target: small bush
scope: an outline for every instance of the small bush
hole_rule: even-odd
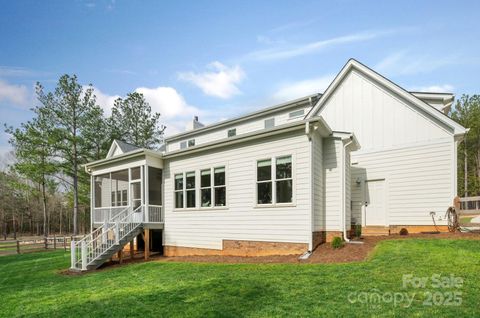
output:
[[[343,242],[342,238],[338,237],[334,237],[331,243],[332,247],[332,248],[336,249],[340,248],[344,246],[344,242]]]
[[[355,237],[360,238],[362,233],[362,226],[360,224],[356,224],[354,227],[354,231]]]
[[[406,228],[402,228],[399,233],[401,235],[408,235],[409,234],[407,229]]]

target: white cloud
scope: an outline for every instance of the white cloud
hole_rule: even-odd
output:
[[[25,107],[30,105],[32,101],[31,93],[29,89],[25,85],[21,85],[11,84],[4,81],[0,80],[0,102],[4,101],[5,102],[13,104],[17,106]]]
[[[449,84],[442,84],[440,85],[436,85],[426,86],[416,87],[411,90],[411,91],[424,92],[445,93],[452,93],[454,90],[454,86],[453,86]]]
[[[151,88],[139,87],[135,91],[144,95],[146,99],[152,107],[152,110],[160,113],[164,118],[169,119],[177,117],[182,117],[194,115],[199,113],[199,110],[192,106],[188,105],[184,98],[173,88],[169,87],[163,87]]]
[[[210,70],[202,73],[186,72],[177,74],[179,79],[190,82],[197,86],[207,95],[218,97],[223,99],[227,99],[233,96],[242,93],[237,86],[245,77],[245,73],[239,65],[229,67],[217,61],[216,61],[206,66]]]
[[[185,101],[184,97],[171,87],[164,87],[160,86],[155,88],[139,87],[133,91],[143,94],[146,100],[152,108],[152,112],[159,112],[161,115],[161,122],[167,127],[166,134],[170,135],[184,131],[188,121],[192,119],[193,115],[199,115],[203,113],[195,107],[190,105]],[[106,115],[111,115],[111,109],[113,106],[116,99],[123,96],[117,95],[107,95],[97,88],[93,88],[97,99],[97,104],[101,106],[104,110]]]
[[[249,53],[245,58],[251,60],[273,60],[286,59],[313,53],[332,47],[345,44],[368,41],[376,38],[396,32],[395,30],[387,30],[385,31],[366,31],[332,38],[298,45],[260,50]]]
[[[297,82],[293,82],[281,85],[280,87],[273,95],[274,100],[281,101],[286,101],[298,98],[317,93],[323,93],[324,91],[333,80],[334,75],[327,75],[321,77],[303,80]]]
[[[424,54],[424,55],[411,54],[408,50],[403,50],[401,51],[392,53],[380,61],[375,67],[376,71],[387,74],[391,76],[398,75],[411,75],[431,72],[442,67],[457,63],[459,57],[436,57]]]
[[[97,105],[98,105],[104,110],[105,114],[109,116],[111,114],[111,110],[113,106],[116,99],[122,97],[118,95],[109,95],[102,92],[102,91],[95,87],[93,87],[96,98]],[[88,88],[88,86],[84,86],[84,88]]]

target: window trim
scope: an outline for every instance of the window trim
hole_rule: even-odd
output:
[[[262,157],[254,160],[255,178],[254,182],[255,186],[254,197],[254,208],[265,208],[288,207],[296,207],[296,174],[295,169],[296,159],[294,153],[285,153],[269,157]],[[292,202],[277,203],[276,195],[276,184],[277,180],[276,175],[276,162],[278,158],[286,157],[291,156],[292,166],[292,174],[291,178],[292,182]],[[260,181],[260,183],[268,182],[272,182],[272,203],[264,203],[262,204],[258,203],[258,172],[257,167],[258,161],[269,160],[271,161],[271,180],[267,181]],[[278,181],[286,180],[290,180],[290,178],[285,179],[278,179]]]
[[[237,129],[235,128],[230,128],[232,129],[228,129],[227,132],[227,138],[231,138],[236,136],[237,134]],[[232,136],[231,134],[230,136],[230,132],[233,132]]]
[[[305,114],[305,109],[301,108],[303,109],[298,109],[290,112],[288,113],[288,117],[289,121],[291,119],[296,119],[304,116]],[[296,115],[293,116],[291,115],[295,113],[299,113],[300,114]]]
[[[275,127],[275,121],[276,123],[275,117],[272,117],[264,119],[264,129],[271,129]],[[266,123],[268,120],[272,120],[273,121],[273,125],[271,127],[267,127]]]
[[[184,179],[183,187],[182,192],[186,187],[186,172],[177,172],[179,171],[173,173],[173,187],[174,191],[173,196],[173,211],[176,212],[209,211],[224,211],[229,209],[229,199],[228,190],[229,186],[228,175],[228,164],[221,164],[217,165],[203,166],[197,169],[185,169],[189,172],[195,172],[196,181],[195,184],[196,201],[196,206],[188,208],[186,206],[186,196],[185,192],[183,200],[184,204],[183,208],[175,208],[175,175],[181,174]],[[214,194],[214,168],[225,168],[225,185],[219,186],[220,187],[225,187],[225,198],[226,202],[225,206],[215,206],[213,200],[215,199]],[[211,192],[212,204],[208,207],[201,207],[201,171],[210,169]],[[208,188],[207,186],[202,188]]]

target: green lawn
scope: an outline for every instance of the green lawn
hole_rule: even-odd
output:
[[[383,241],[377,248],[372,258],[367,262],[344,264],[264,264],[202,264],[153,262],[133,264],[78,276],[61,275],[58,271],[68,267],[70,256],[62,251],[0,257],[0,316],[5,317],[23,316],[28,317],[164,317],[177,316],[200,317],[238,317],[307,316],[322,317],[363,316],[408,317],[413,315],[421,317],[472,317],[480,315],[480,241],[462,240],[409,239]],[[434,274],[461,277],[464,283],[462,287],[439,289],[428,284],[427,288],[402,288],[402,277],[405,273],[419,277],[430,277]],[[387,297],[385,303],[349,303],[349,298],[357,300],[354,296],[363,292],[374,292]],[[400,304],[396,306],[388,301],[390,293],[406,293],[414,299],[410,307]],[[451,292],[461,292],[462,303],[459,307],[442,305]],[[424,305],[429,293],[440,293],[436,300],[438,305],[428,306]]]

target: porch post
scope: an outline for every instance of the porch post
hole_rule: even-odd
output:
[[[90,208],[91,228],[91,232],[93,232],[94,211],[95,202],[94,179],[93,174],[91,174],[90,179]]]
[[[150,255],[150,229],[147,228],[143,231],[145,231],[144,240],[144,254],[145,260],[148,260]]]
[[[145,164],[144,173],[144,207],[145,223],[149,223],[149,191],[148,176],[149,178],[148,169],[148,164]]]

